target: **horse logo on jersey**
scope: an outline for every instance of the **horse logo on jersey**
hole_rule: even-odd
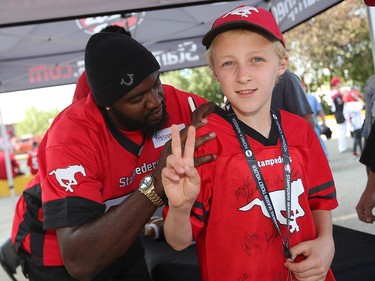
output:
[[[291,183],[291,209],[290,228],[290,232],[299,231],[299,226],[297,223],[297,218],[304,216],[305,212],[299,203],[298,197],[303,194],[304,190],[301,179],[296,180]],[[285,199],[285,190],[278,190],[269,193],[270,198],[274,207],[276,217],[279,223],[286,225],[287,223],[286,219],[281,212],[286,212]],[[263,201],[263,200],[256,198],[238,210],[243,211],[248,211],[255,206],[259,206],[262,212],[266,217],[270,218],[268,211]]]
[[[49,175],[55,175],[56,179],[61,186],[65,188],[65,191],[68,191],[73,192],[72,185],[77,185],[78,183],[76,179],[75,180],[75,175],[76,173],[80,173],[84,176],[86,176],[86,174],[85,170],[82,165],[72,165],[65,168],[59,168],[54,170],[49,173]]]
[[[224,18],[228,16],[229,15],[233,15],[238,16],[236,15],[243,17],[248,17],[249,14],[250,16],[252,11],[259,13],[259,10],[257,8],[250,6],[244,6],[235,9],[229,12],[225,15],[222,17]]]

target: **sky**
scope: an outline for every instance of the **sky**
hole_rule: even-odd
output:
[[[22,121],[25,117],[25,112],[32,107],[34,107],[39,111],[49,111],[57,108],[60,112],[71,103],[76,85],[75,84],[61,86],[49,87],[37,89],[20,91],[5,93],[0,93],[0,113],[4,124],[16,123]]]

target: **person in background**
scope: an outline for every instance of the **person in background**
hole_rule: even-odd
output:
[[[359,161],[367,167],[369,171],[367,181],[365,188],[356,206],[356,210],[358,218],[362,221],[368,223],[373,223],[375,220],[375,216],[373,212],[375,207],[375,121],[372,125],[367,141],[365,144],[364,149]]]
[[[371,75],[366,82],[365,89],[365,117],[363,129],[362,134],[366,141],[371,130],[371,127],[375,120],[375,75]]]
[[[273,90],[272,100],[271,103],[271,107],[285,110],[300,116],[304,118],[314,129],[315,127],[313,111],[306,97],[306,93],[304,89],[298,76],[294,73],[287,69],[284,74],[280,77]]]
[[[343,95],[341,92],[340,88],[341,88],[342,81],[341,79],[337,77],[333,77],[330,82],[331,88],[331,97],[333,102],[332,105],[332,111],[334,112],[335,118],[337,125],[338,147],[338,151],[341,153],[346,151],[347,149],[346,132],[346,126],[347,126],[343,111],[344,111],[344,104]]]
[[[25,174],[21,171],[19,163],[12,152],[10,152],[9,155],[12,176],[15,177],[21,175]],[[6,164],[6,159],[5,152],[2,150],[0,150],[0,179],[6,180],[8,179],[7,175]]]
[[[87,97],[91,91],[91,90],[89,87],[89,85],[87,79],[86,72],[84,71],[79,78],[77,82],[77,83],[73,97],[72,102],[73,103]]]
[[[283,37],[271,13],[263,9],[245,5],[235,8],[217,19],[202,41],[207,49],[206,58],[228,101],[224,108],[217,107],[208,117],[208,124],[197,131],[198,136],[212,130],[217,138],[199,147],[194,155],[195,129],[189,126],[189,136],[184,146],[180,143],[177,125],[172,127],[172,154],[167,159],[167,164],[162,173],[163,184],[168,200],[168,205],[163,212],[165,219],[164,232],[167,242],[177,250],[184,249],[196,241],[202,280],[335,280],[330,268],[334,253],[331,212],[337,205],[335,186],[329,165],[313,128],[302,118],[286,111],[271,108],[272,91],[277,79],[287,69],[288,57]],[[216,161],[194,168],[194,157],[208,152],[217,156]]]
[[[182,129],[196,119],[194,126],[199,127],[207,123],[202,118],[209,107],[206,99],[193,94],[180,91],[171,86],[162,84],[159,75],[160,66],[152,53],[135,40],[123,34],[110,32],[100,32],[90,37],[85,50],[85,61],[86,73],[91,92],[87,97],[73,103],[57,116],[45,134],[38,150],[39,178],[35,184],[31,183],[24,200],[31,199],[37,205],[42,203],[42,210],[29,206],[23,222],[14,222],[15,246],[19,252],[27,275],[34,280],[138,280],[150,280],[144,257],[144,250],[139,238],[146,223],[155,212],[156,208],[163,205],[165,201],[160,175],[166,157],[170,152],[169,141],[171,124],[177,123]],[[196,158],[197,165],[214,160],[212,155]],[[213,133],[197,139],[198,145],[213,138]],[[198,108],[191,114],[188,97],[193,99]],[[27,235],[27,226],[37,226],[37,230]],[[31,253],[22,247],[23,243],[30,245]],[[38,222],[43,221],[43,231],[39,231]]]
[[[15,151],[15,149],[12,140],[15,136],[16,135],[14,129],[9,129],[6,133],[7,135],[8,136],[4,137],[0,135],[0,150],[5,150],[5,145],[7,145],[7,149],[10,153],[14,153]]]
[[[362,152],[363,148],[362,143],[362,131],[363,125],[362,114],[361,112],[365,105],[364,101],[361,97],[361,92],[354,90],[348,90],[344,95],[344,115],[345,119],[349,121],[350,129],[351,134],[353,138],[353,156],[359,157]],[[357,148],[360,148],[358,153]]]
[[[371,127],[375,120],[375,75],[372,75],[367,79],[365,87],[365,118],[362,131],[362,135],[364,139],[364,145],[366,142],[369,134],[371,130]],[[368,176],[369,174],[369,169],[366,165],[366,170]]]
[[[30,170],[30,172],[32,175],[36,175],[38,170],[37,153],[39,142],[35,141],[34,141],[32,145],[32,149],[28,152],[27,164]]]
[[[322,105],[312,93],[307,93],[307,98],[310,105],[313,111],[314,117],[314,129],[319,139],[320,143],[327,158],[328,158],[328,150],[323,139],[321,137],[320,125],[319,123],[318,116],[321,120],[323,125],[325,125],[325,116]]]

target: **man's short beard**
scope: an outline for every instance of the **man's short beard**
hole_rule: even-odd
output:
[[[161,120],[157,123],[153,125],[149,125],[146,123],[142,124],[139,129],[144,133],[146,137],[151,136],[157,131],[163,128],[167,122],[169,118],[169,115],[166,109],[166,105],[164,102],[162,106],[163,114]]]
[[[112,113],[118,121],[122,126],[129,129],[130,130],[140,130],[144,133],[146,137],[154,135],[153,134],[153,133],[163,128],[164,124],[165,125],[169,118],[169,116],[166,109],[166,105],[167,104],[163,103],[162,108],[163,114],[161,119],[158,123],[151,125],[150,125],[145,122],[139,122],[130,118],[126,117],[122,112],[114,108],[112,108]]]

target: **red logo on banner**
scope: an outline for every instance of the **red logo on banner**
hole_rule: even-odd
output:
[[[365,4],[368,6],[375,6],[375,0],[364,0]]]
[[[142,22],[145,12],[140,13],[133,13],[123,16],[119,14],[115,15],[85,18],[76,20],[78,27],[85,32],[91,35],[95,33],[100,32],[101,30],[109,25],[117,25],[123,27],[127,30],[131,31],[133,29]]]
[[[68,63],[64,63],[63,65],[57,66],[41,65],[29,67],[29,82],[32,84],[41,83],[49,81],[58,81],[64,79],[68,79],[73,77],[73,70],[72,66]]]

